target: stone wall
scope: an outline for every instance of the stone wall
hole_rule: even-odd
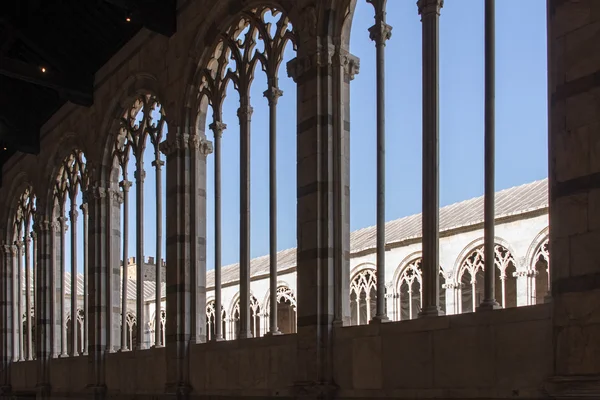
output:
[[[570,1],[549,0],[549,128],[549,149],[551,197],[550,210],[552,269],[554,312],[554,338],[556,349],[555,370],[557,394],[579,392],[598,393],[600,386],[600,283],[600,254],[597,248],[600,238],[600,48],[600,2],[593,0]]]
[[[544,397],[543,383],[552,373],[552,361],[551,308],[549,304],[483,313],[474,313],[431,319],[422,319],[400,322],[340,328],[335,331],[336,338],[334,347],[335,381],[340,387],[339,398],[359,398],[366,399],[389,398],[508,398],[513,397],[536,398]]]

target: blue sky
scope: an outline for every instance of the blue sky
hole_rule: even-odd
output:
[[[496,2],[496,106],[496,186],[499,190],[547,177],[546,0],[502,0]],[[483,63],[483,0],[446,0],[440,20],[440,206],[483,195],[483,120],[484,116]],[[387,18],[394,30],[386,48],[386,95],[387,165],[386,219],[390,220],[421,212],[421,25],[415,0],[389,0]],[[357,229],[375,224],[375,157],[375,47],[367,32],[373,21],[373,8],[363,0],[359,0],[353,22],[350,51],[361,59],[361,70],[351,84],[351,229]],[[278,101],[278,249],[296,247],[296,92],[294,83],[287,75],[284,64],[296,55],[289,45],[280,70],[280,87],[284,94]],[[262,93],[267,87],[265,74],[258,69],[251,91],[253,111],[251,131],[251,256],[267,255],[269,250],[268,121],[268,104]],[[240,99],[230,85],[224,105],[223,121],[228,125],[223,137],[222,208],[223,266],[239,260],[239,126],[236,114]],[[155,175],[150,163],[153,158],[152,146],[148,143],[145,156],[145,256],[155,256]],[[214,269],[214,206],[213,157],[209,155],[207,191],[207,269]],[[130,191],[129,257],[135,256],[135,184]],[[82,266],[81,243],[77,255]],[[207,135],[212,141],[212,134],[207,128]],[[131,167],[129,179],[134,181]]]

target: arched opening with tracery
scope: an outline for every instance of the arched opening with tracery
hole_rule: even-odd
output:
[[[252,337],[261,337],[261,322],[260,318],[261,308],[256,298],[251,294],[249,307],[250,325],[250,332],[252,335]],[[231,322],[232,326],[232,332],[231,339],[240,339],[241,325],[240,321],[241,319],[241,303],[240,299],[238,299],[233,309]]]
[[[215,340],[216,334],[216,328],[215,324],[217,319],[215,314],[216,312],[215,304],[214,300],[208,303],[206,309],[206,328],[207,340]],[[223,306],[221,306],[221,332],[226,333],[226,312]]]
[[[86,350],[84,347],[83,335],[84,335],[83,329],[84,323],[84,314],[82,309],[78,309],[76,315],[75,324],[73,324],[72,319],[70,312],[66,315],[66,327],[65,327],[67,334],[67,350],[68,354],[85,354]],[[76,331],[75,332],[76,340],[74,343],[73,339],[74,335],[72,330],[75,326]],[[76,348],[74,350],[73,345],[75,344]]]
[[[393,320],[399,321],[412,319],[416,318],[421,310],[423,302],[421,289],[422,287],[422,271],[421,266],[422,262],[422,258],[417,258],[405,264],[395,284],[395,288],[393,296],[394,301],[392,305],[390,316]],[[445,313],[446,311],[446,302],[445,277],[441,266],[438,280],[439,304],[440,310]]]
[[[458,276],[459,286],[459,313],[474,312],[479,305],[483,301],[484,291],[484,250],[483,246],[479,246],[468,255],[461,264]],[[496,244],[494,248],[495,260],[494,264],[497,269],[494,275],[495,285],[495,299],[502,308],[517,307],[517,299],[516,268],[514,258],[508,249],[502,245]]]
[[[13,259],[12,278],[14,283],[12,297],[13,315],[20,316],[13,320],[12,330],[14,335],[13,361],[32,360],[35,356],[34,326],[36,313],[35,306],[35,299],[36,277],[35,267],[37,260],[37,233],[35,232],[36,198],[31,187],[27,187],[18,197],[12,229],[13,235],[13,244],[5,246],[5,253]]]
[[[160,283],[164,278],[163,258],[166,244],[163,233],[166,216],[166,193],[163,189],[166,185],[165,157],[161,152],[161,144],[168,134],[165,110],[155,95],[145,93],[138,95],[120,118],[119,132],[115,137],[112,150],[114,167],[117,172],[113,178],[113,184],[120,188],[117,199],[120,204],[120,223],[121,232],[120,243],[122,266],[120,273],[120,290],[116,287],[112,289],[112,296],[120,296],[120,309],[121,329],[120,335],[116,335],[112,344],[113,349],[132,350],[127,343],[132,343],[128,325],[129,279],[135,281],[136,337],[142,339],[135,341],[135,349],[145,349],[153,345],[159,347],[164,345],[164,330],[155,329],[150,337],[145,336],[144,327],[151,324],[161,327],[161,313],[155,313],[153,317],[147,316],[144,305],[146,281],[154,280],[154,294],[154,304],[158,307],[163,303]],[[146,199],[152,199],[150,207],[146,207]],[[130,223],[135,227],[130,233]]]
[[[549,243],[549,239],[545,239],[539,246],[535,253],[532,262],[531,270],[533,274],[529,279],[528,285],[531,289],[531,304],[541,304],[545,302],[550,293],[550,272]]]
[[[374,268],[364,268],[356,273],[351,280],[350,289],[350,299],[351,325],[359,325],[368,324],[371,319],[375,314],[376,304],[376,295],[377,279]]]
[[[59,316],[60,324],[55,326],[54,354],[63,357],[68,356],[76,356],[87,352],[87,323],[84,310],[81,329],[86,332],[80,333],[77,317],[66,322],[67,315],[78,315],[78,309],[87,310],[88,254],[88,206],[85,194],[89,185],[89,175],[86,157],[81,150],[75,149],[66,157],[62,161],[54,186],[53,222],[54,232],[55,275],[54,279],[55,295],[55,311]],[[79,209],[82,213],[80,217]]]
[[[277,181],[284,174],[286,181],[294,182],[296,176],[294,160],[289,158],[277,159],[277,153],[283,150],[294,155],[296,143],[294,135],[278,135],[277,112],[286,110],[286,118],[295,118],[295,84],[285,79],[280,80],[280,67],[283,61],[292,59],[295,39],[293,27],[286,13],[278,8],[262,6],[243,11],[228,28],[220,34],[210,59],[198,76],[198,129],[204,133],[207,128],[213,132],[214,157],[207,158],[207,190],[208,229],[214,229],[214,235],[207,235],[207,264],[214,264],[215,276],[215,309],[221,308],[221,278],[222,254],[235,254],[239,250],[240,303],[241,314],[232,316],[240,327],[239,337],[246,338],[261,331],[253,328],[257,322],[245,311],[250,309],[250,250],[251,232],[261,231],[251,240],[268,247],[271,259],[271,288],[270,331],[277,332],[277,309],[276,293],[277,285],[278,217],[289,226],[295,225],[296,201],[293,193],[277,189]],[[264,108],[254,110],[250,98],[265,97],[269,110],[263,113]],[[215,341],[223,337],[221,316],[218,312],[215,316]],[[261,69],[265,76],[266,88],[262,88],[254,81]],[[269,217],[258,219],[251,227],[249,214],[257,212]],[[253,146],[255,139],[268,142],[268,146]],[[240,103],[225,100],[229,97],[233,97],[237,92]],[[251,127],[262,127],[251,137]],[[206,118],[209,105],[212,111],[212,119]],[[222,189],[234,196],[221,197]],[[223,134],[228,125],[233,134]],[[236,240],[221,241],[224,236]],[[282,97],[282,88],[286,88],[286,96]],[[235,211],[222,213],[222,208]],[[234,126],[239,127],[239,133],[234,130]]]
[[[165,338],[166,333],[165,329],[166,319],[166,311],[163,309],[161,309],[158,315],[158,322],[159,320],[158,329],[157,333],[156,326],[156,320],[157,322],[156,314],[157,313],[153,314],[149,321],[149,331],[152,337],[157,337],[154,335],[158,334],[159,339],[157,343],[156,341],[154,347],[159,346],[157,347],[165,346],[166,342],[166,336]]]

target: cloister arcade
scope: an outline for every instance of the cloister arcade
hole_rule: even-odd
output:
[[[376,77],[377,199],[376,226],[350,232],[350,84],[360,69],[360,60],[348,51],[355,1],[211,1],[207,12],[187,1],[178,14],[178,32],[170,38],[145,32],[97,77],[97,93],[89,112],[70,106],[43,131],[41,155],[13,159],[4,167],[5,184],[0,190],[2,251],[0,288],[1,348],[0,389],[7,393],[34,388],[42,397],[57,392],[68,398],[90,390],[98,398],[164,393],[187,400],[193,393],[203,396],[269,396],[320,398],[375,398],[393,393],[407,398],[423,392],[402,392],[381,366],[397,362],[386,355],[384,343],[397,355],[393,336],[426,332],[430,341],[444,340],[445,353],[437,351],[421,365],[443,364],[447,368],[457,346],[451,331],[463,321],[478,336],[480,327],[497,329],[507,336],[497,346],[509,346],[518,340],[502,329],[532,320],[538,335],[521,335],[541,348],[551,342],[553,302],[567,290],[584,292],[578,284],[556,285],[560,275],[550,265],[550,252],[566,258],[564,248],[554,247],[553,202],[570,188],[552,188],[554,177],[497,192],[494,185],[493,147],[486,146],[485,195],[439,208],[439,22],[442,0],[419,0],[414,14],[422,23],[423,138],[422,213],[388,222],[385,213],[385,49],[393,28],[386,23],[386,0],[370,0],[375,23],[368,33],[376,48]],[[283,198],[277,184],[284,179],[294,183],[293,205],[297,247],[281,251],[278,242]],[[284,84],[294,116],[292,173],[278,167],[278,148],[286,137],[277,118],[283,104]],[[253,189],[262,176],[261,189],[268,193],[267,231],[254,232]],[[261,119],[268,120],[263,149],[253,146],[252,120],[257,92],[269,105]],[[485,15],[486,43],[486,101],[491,101],[490,32],[494,15]],[[268,256],[252,257],[251,242],[268,238]],[[238,246],[237,263],[223,265],[227,240]],[[148,364],[148,376],[124,378],[129,367]],[[510,386],[504,381],[500,390],[492,383],[468,394],[493,394]],[[378,367],[363,376],[355,372],[360,359]],[[516,385],[529,395],[542,378],[536,375],[529,382]],[[493,117],[487,107],[485,138],[493,141]],[[547,375],[550,362],[541,356],[532,362]],[[266,160],[267,169],[255,172],[254,157]],[[222,222],[232,215],[238,217],[236,229]],[[290,357],[295,368],[286,370],[283,357]],[[414,346],[425,355],[428,345]],[[63,377],[65,371],[74,371],[75,377]],[[138,262],[129,270],[131,256]]]

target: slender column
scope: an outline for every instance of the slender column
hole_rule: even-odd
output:
[[[136,349],[145,349],[145,329],[144,306],[144,251],[144,213],[143,209],[144,205],[144,196],[143,185],[145,177],[145,172],[143,169],[143,162],[140,155],[136,165],[135,180],[136,178],[136,200],[137,204],[136,211],[136,292],[136,315],[137,321],[136,330],[138,341],[137,339]]]
[[[123,260],[122,285],[122,294],[121,298],[122,302],[121,306],[122,310],[121,317],[121,351],[133,350],[128,348],[127,341],[129,330],[127,322],[127,310],[128,288],[128,262],[129,258],[128,251],[129,221],[129,196],[128,196],[130,187],[132,186],[132,182],[125,179],[118,184],[122,188],[123,196],[123,246],[122,250],[123,254],[122,258]]]
[[[163,206],[162,201],[162,167],[165,163],[160,158],[160,153],[157,146],[156,150],[155,159],[152,163],[156,170],[155,172],[156,178],[156,262],[155,277],[156,281],[155,290],[155,302],[156,306],[155,319],[155,326],[160,328],[161,324],[160,314],[161,308],[161,282],[162,260],[162,218],[163,220],[162,211]],[[160,329],[155,329],[155,334],[154,343],[155,347],[163,347]]]
[[[32,280],[32,287],[33,289],[31,297],[33,306],[33,325],[37,331],[38,327],[37,320],[39,309],[36,302],[37,298],[37,276],[38,254],[38,246],[37,231],[38,227],[34,225],[34,230],[30,234],[32,242],[32,264],[31,268]],[[28,331],[30,336],[29,345],[31,356],[33,358],[37,358],[33,348],[32,341],[34,336],[31,327]]]
[[[277,141],[277,106],[278,98],[284,94],[278,87],[278,78],[270,78],[270,84],[268,89],[264,92],[264,96],[268,99],[269,109],[269,193],[270,191],[269,214],[270,256],[270,299],[269,322],[269,335],[276,335],[281,334],[277,325],[277,283],[278,279],[277,270],[277,181],[277,159],[276,155],[277,151],[276,145]]]
[[[249,305],[250,289],[250,164],[250,129],[251,117],[253,109],[249,104],[249,95],[242,95],[240,108],[238,110],[238,114],[240,126],[240,274],[240,333],[239,338],[251,338],[252,334],[250,328],[250,309]]]
[[[386,0],[367,0],[375,7],[375,24],[369,30],[371,40],[375,41],[376,49],[376,57],[377,125],[377,232],[376,240],[377,282],[376,312],[375,321],[389,321],[385,308],[385,50],[386,40],[391,38],[392,27],[386,24],[386,13],[385,8]],[[367,304],[367,312],[370,316],[370,305]]]
[[[357,325],[360,325],[360,297],[357,293],[356,303],[357,315]]]
[[[212,340],[217,341],[223,340],[222,323],[222,315],[221,311],[222,305],[221,260],[221,242],[222,238],[221,227],[221,142],[223,130],[228,126],[222,122],[217,117],[214,122],[208,127],[213,131],[214,137],[214,197],[215,219],[214,223],[215,235],[214,271],[215,281],[214,291],[215,295],[215,334]]]
[[[59,302],[60,324],[61,331],[60,334],[61,342],[60,349],[61,347],[60,357],[65,357],[68,355],[67,350],[66,318],[65,317],[65,298],[66,294],[65,279],[66,261],[65,252],[66,254],[65,238],[67,227],[66,223],[67,219],[63,216],[57,218],[60,225],[60,241],[61,253],[60,260],[61,264],[60,268],[60,297]]]
[[[77,335],[78,331],[77,324],[77,252],[77,235],[76,226],[78,215],[76,208],[75,198],[70,201],[72,207],[70,212],[71,228],[71,322],[71,339],[72,341],[71,356],[75,356],[79,355],[78,352]]]
[[[417,4],[422,20],[422,36],[423,122],[423,169],[422,222],[422,284],[423,306],[419,316],[423,317],[443,315],[439,307],[439,175],[439,30],[439,19],[440,11],[443,5],[443,0],[419,0]]]
[[[495,298],[495,254],[494,250],[495,244],[494,220],[495,216],[495,170],[495,51],[495,0],[485,0],[485,17],[484,21],[485,47],[485,60],[484,64],[485,74],[485,142],[484,146],[485,172],[484,217],[484,299],[478,309],[487,310],[500,308]]]
[[[84,313],[82,337],[83,343],[82,347],[83,355],[88,355],[88,317],[89,313],[88,306],[88,261],[89,253],[88,248],[89,244],[88,227],[88,204],[84,199],[84,203],[80,207],[83,217],[83,313]]]
[[[16,279],[17,277],[16,304],[17,314],[15,319],[16,327],[15,331],[17,332],[18,336],[17,340],[18,350],[18,357],[14,360],[24,361],[23,325],[22,317],[23,313],[23,295],[22,291],[23,283],[22,279],[23,271],[23,248],[24,244],[23,241],[17,241],[15,244],[17,248],[16,255],[17,253],[17,264]]]
[[[28,361],[33,359],[32,351],[32,340],[31,335],[32,331],[31,316],[31,263],[30,255],[31,245],[31,237],[25,232],[24,240],[25,264],[25,329],[24,338],[26,338],[26,342],[24,345],[26,350],[25,357]]]

